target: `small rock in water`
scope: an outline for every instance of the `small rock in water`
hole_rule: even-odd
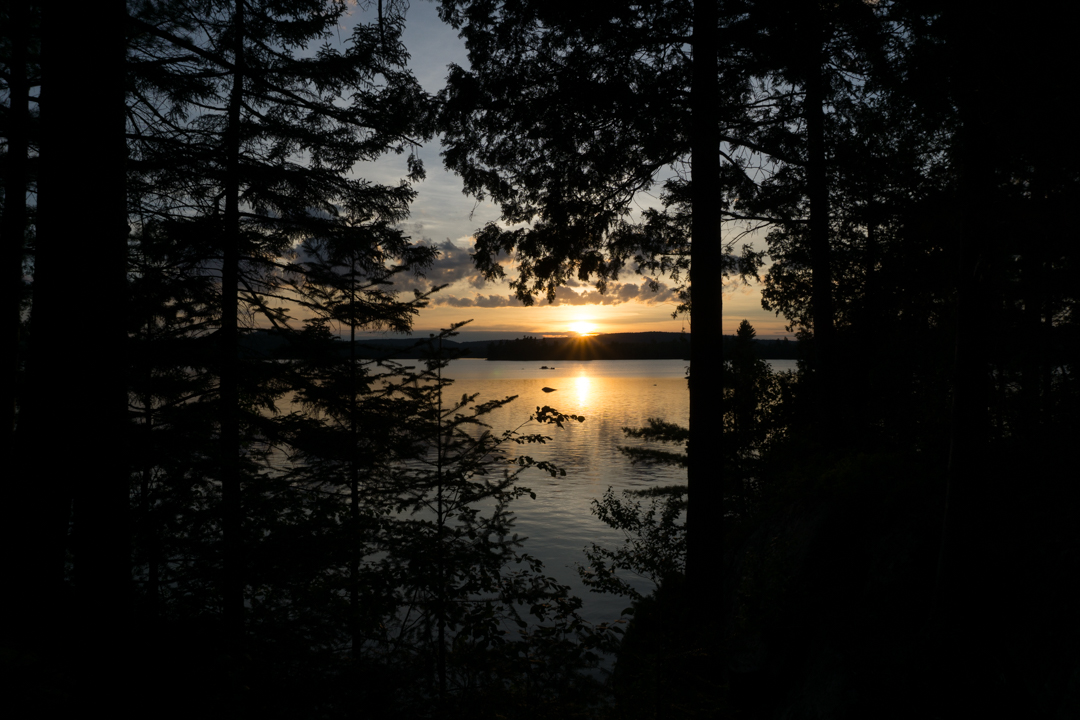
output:
[[[557,389],[548,387],[545,387],[541,389],[544,392],[553,392]]]

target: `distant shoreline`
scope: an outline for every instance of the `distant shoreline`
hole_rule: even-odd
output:
[[[538,361],[679,359],[688,361],[690,354],[689,334],[669,332],[642,332],[638,333],[617,333],[575,337],[556,337],[528,336],[512,340],[457,341],[450,339],[442,339],[439,346],[449,357],[466,357],[491,360]],[[345,341],[336,342],[343,356],[354,355],[361,359],[420,359],[431,356],[432,348],[430,338],[403,337],[357,340],[354,349]],[[294,353],[290,339],[278,331],[259,330],[244,336],[242,350],[250,356],[274,359],[289,359]],[[787,340],[756,340],[754,344],[761,359],[798,359],[797,343]],[[725,347],[734,340],[733,336],[724,336]]]

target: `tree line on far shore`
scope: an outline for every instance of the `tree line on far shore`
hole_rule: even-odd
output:
[[[515,361],[658,359],[688,359],[690,347],[689,336],[672,333],[622,333],[609,336],[603,335],[572,337],[525,336],[515,339],[461,342],[449,339],[443,340],[443,347],[466,358]],[[369,360],[421,359],[431,354],[428,339],[402,338],[393,339],[340,340],[335,345],[338,354],[344,357],[352,356]],[[242,352],[267,359],[292,359],[299,356],[298,349],[290,344],[286,334],[271,330],[254,332],[241,340]],[[760,359],[799,359],[798,343],[780,337],[779,339],[752,340],[753,350]],[[729,353],[735,341],[735,335],[723,337],[723,352]]]
[[[644,359],[679,359],[688,360],[690,349],[689,336],[672,340],[657,340],[637,342],[631,339],[608,339],[603,335],[576,337],[526,337],[514,340],[497,341],[487,346],[486,354],[487,360],[521,360],[554,361]],[[752,343],[754,351],[760,359],[798,359],[798,344],[785,339],[756,340]],[[723,336],[723,350],[727,355],[735,341],[735,336]]]

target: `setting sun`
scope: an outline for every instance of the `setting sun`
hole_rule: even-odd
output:
[[[583,321],[570,323],[570,330],[580,335],[588,335],[593,333],[596,328],[595,324]]]

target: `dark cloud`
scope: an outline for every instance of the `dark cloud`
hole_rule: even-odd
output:
[[[677,298],[674,290],[662,284],[654,292],[646,280],[639,285],[628,283],[613,283],[609,285],[606,292],[602,294],[595,290],[578,293],[568,286],[562,286],[556,289],[555,300],[550,304],[555,306],[564,305],[576,306],[589,305],[616,305],[633,301],[649,304],[675,302]],[[436,294],[431,301],[433,305],[444,305],[454,307],[474,307],[489,308],[522,306],[522,303],[510,294],[504,296],[492,294],[484,295],[478,293],[470,297],[461,297],[449,294]]]
[[[493,308],[513,306],[522,306],[522,303],[512,296],[502,296],[492,295],[482,296],[477,294],[474,299],[475,300],[474,307]]]
[[[437,244],[425,238],[424,244],[436,247],[438,251],[438,257],[430,268],[424,272],[425,280],[428,285],[445,285],[462,282],[476,289],[481,289],[487,284],[485,280],[472,263],[469,249],[460,248],[449,240]]]
[[[478,294],[471,297],[460,297],[452,295],[437,294],[431,298],[431,304],[462,308],[471,307],[489,308],[510,307],[519,307],[523,304],[512,296],[488,295]]]
[[[677,299],[674,290],[661,283],[655,291],[650,287],[648,281],[642,281],[639,285],[631,283],[610,283],[603,294],[594,289],[579,293],[574,291],[567,287],[562,287],[557,290],[555,304],[578,305],[616,305],[633,301],[649,304],[671,302]]]
[[[443,296],[437,295],[433,298],[432,305],[445,305],[453,307],[471,307],[492,308],[516,306],[522,306],[520,302],[511,296],[487,295],[476,294],[472,297]]]

